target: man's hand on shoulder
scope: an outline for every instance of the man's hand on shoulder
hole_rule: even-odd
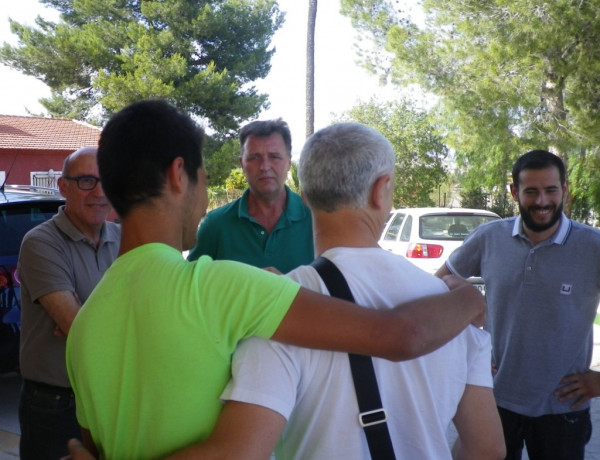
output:
[[[453,290],[465,285],[471,284],[463,278],[453,274],[449,274],[441,276],[441,278],[446,284],[450,290]]]
[[[443,275],[441,278],[446,284],[450,290],[458,293],[462,296],[464,296],[465,302],[472,302],[482,313],[473,320],[472,324],[477,327],[483,327],[485,320],[485,313],[486,303],[485,298],[478,289],[466,280],[456,275],[449,274],[447,275]]]

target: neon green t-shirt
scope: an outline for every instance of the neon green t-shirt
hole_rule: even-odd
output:
[[[230,359],[239,340],[249,336],[271,337],[300,289],[298,285],[287,278],[232,261],[215,261],[205,256],[194,262],[185,261],[179,252],[166,245],[154,243],[139,247],[117,258],[82,308],[72,326],[67,341],[67,367],[76,398],[78,420],[83,427],[90,430],[103,459],[146,459],[159,458],[192,443],[205,439],[213,428],[221,408],[219,396],[230,377]]]

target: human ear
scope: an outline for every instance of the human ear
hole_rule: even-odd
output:
[[[184,188],[184,184],[188,178],[184,166],[184,161],[182,157],[176,157],[169,166],[167,172],[166,177],[167,187],[169,187],[175,192],[182,193]]]
[[[373,207],[377,209],[381,209],[385,205],[386,201],[386,196],[390,193],[390,189],[393,182],[391,176],[386,174],[386,175],[379,177],[374,183],[371,189],[371,195],[370,200]]]
[[[518,201],[518,187],[513,183],[511,183],[510,186],[510,191],[514,201]]]

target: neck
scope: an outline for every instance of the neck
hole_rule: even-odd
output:
[[[151,243],[163,243],[181,251],[183,246],[182,237],[182,233],[173,220],[174,215],[165,210],[155,208],[143,207],[138,207],[131,211],[121,222],[121,239],[119,255],[121,255],[143,245]]]
[[[248,208],[248,214],[263,226],[269,233],[272,231],[284,210],[287,202],[287,194],[285,188],[276,194],[267,196],[257,194],[251,191],[248,194],[248,198],[247,202]]]
[[[536,232],[530,229],[523,223],[523,231],[533,244],[536,245],[551,238],[557,231],[560,224],[560,220],[553,225],[553,226],[548,229],[541,232]]]
[[[343,209],[343,210],[327,213],[319,211],[313,211],[313,230],[315,242],[315,255],[319,256],[324,252],[329,249],[337,247],[347,247],[360,248],[377,247],[383,224],[375,215],[363,209]]]
[[[93,242],[97,246],[99,242],[101,235],[102,229],[104,222],[96,225],[84,225],[82,222],[73,220],[69,213],[67,209],[65,209],[65,213],[70,222],[82,233]]]
[[[251,216],[253,212],[263,212],[269,213],[276,212],[278,209],[280,214],[285,208],[287,198],[287,194],[285,188],[270,194],[259,194],[251,190],[249,192],[247,197],[248,207],[248,211]]]

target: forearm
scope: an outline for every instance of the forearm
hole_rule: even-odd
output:
[[[233,401],[228,401],[223,408],[216,425],[208,439],[204,442],[189,446],[169,456],[165,460],[219,460],[223,459],[234,460],[268,460],[285,425],[285,418],[276,412],[261,406]]]
[[[501,422],[497,409],[492,389],[488,387],[475,386],[467,384],[456,413],[453,419],[458,435],[452,449],[453,460],[468,460],[472,459],[491,460],[499,460],[505,458],[506,450]]]
[[[397,307],[397,312],[406,321],[415,325],[410,329],[405,328],[406,340],[406,355],[400,359],[409,359],[426,354],[440,347],[456,336],[470,324],[475,323],[479,326],[483,325],[483,321],[485,309],[485,300],[478,290],[468,283],[444,294],[422,298]]]
[[[442,278],[447,275],[450,275],[451,273],[450,271],[444,263],[435,273],[435,276]]]
[[[67,291],[57,291],[41,297],[38,301],[54,321],[64,336],[67,336],[73,321],[77,314],[81,305],[75,293]]]
[[[497,451],[483,451],[479,449],[474,449],[470,450],[465,446],[460,437],[456,439],[456,440],[452,448],[452,460],[471,460],[475,459],[482,460],[501,460],[505,458],[505,454],[497,454],[502,449],[497,449]]]
[[[484,311],[485,303],[480,293],[468,283],[464,282],[461,286],[450,292],[413,301],[399,306],[394,309],[376,310],[357,306],[339,299],[321,295],[302,287],[272,339],[282,342],[312,348],[347,352],[380,357],[396,361],[410,359],[427,353],[439,347],[455,336]]]

